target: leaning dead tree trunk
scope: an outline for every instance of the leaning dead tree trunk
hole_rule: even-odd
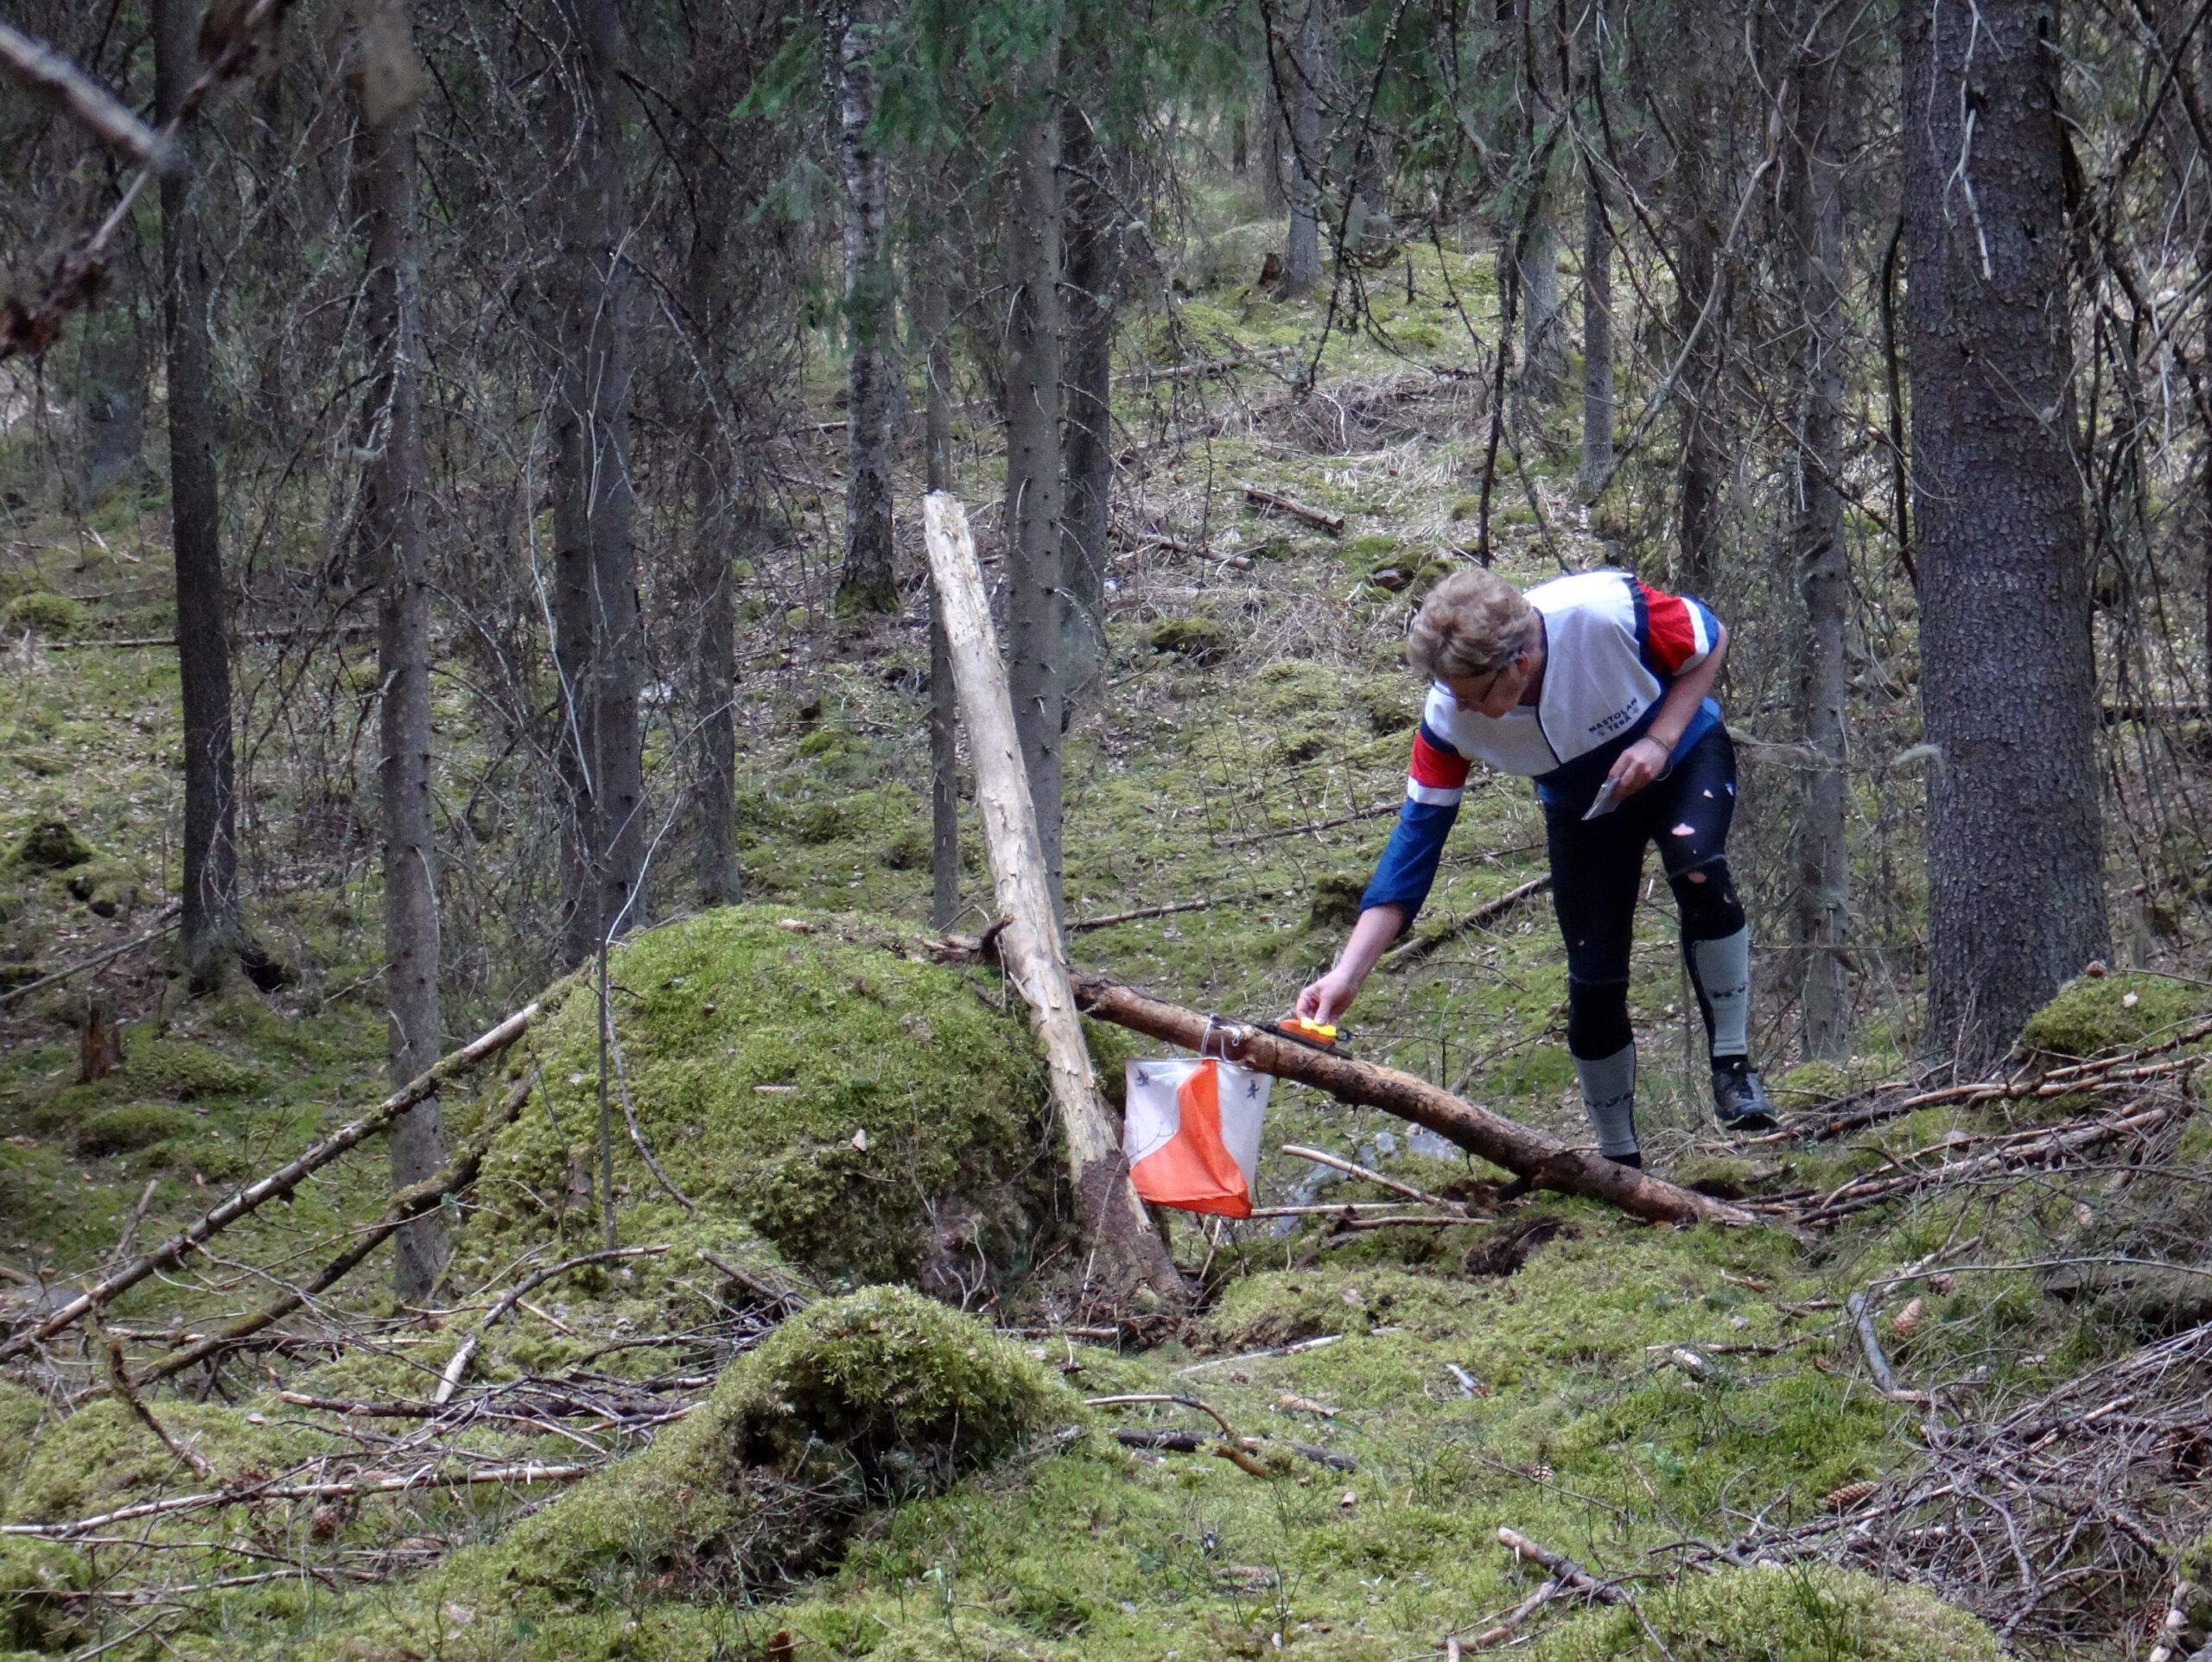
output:
[[[1376,1107],[1427,1127],[1527,1182],[1529,1186],[1594,1199],[1656,1222],[1747,1225],[1757,1221],[1749,1213],[1632,1168],[1568,1147],[1554,1138],[1469,1103],[1410,1074],[1315,1050],[1252,1027],[1223,1023],[1209,1014],[1152,997],[1105,978],[1077,974],[1071,978],[1075,996],[1084,1013],[1195,1050],[1202,1044],[1246,1067],[1313,1086],[1344,1101]]]
[[[964,512],[951,495],[935,492],[925,502],[925,536],[976,776],[976,794],[1001,915],[1008,920],[998,942],[1000,959],[1028,1005],[1032,1024],[1046,1050],[1080,1217],[1096,1253],[1095,1272],[1116,1296],[1146,1288],[1173,1304],[1184,1301],[1184,1284],[1134,1189],[1113,1121],[1100,1094],[1083,1037],[1050,889],[1004,667],[992,629],[977,557]]]

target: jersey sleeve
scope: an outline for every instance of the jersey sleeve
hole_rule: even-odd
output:
[[[1710,656],[1720,636],[1719,618],[1700,601],[1693,597],[1675,595],[1638,582],[1635,586],[1637,644],[1641,660],[1654,675],[1668,681],[1699,666]]]
[[[1408,778],[1407,797],[1392,834],[1360,903],[1361,910],[1389,904],[1403,907],[1408,926],[1424,903],[1435,878],[1441,853],[1459,810],[1471,764],[1424,719],[1416,732]]]

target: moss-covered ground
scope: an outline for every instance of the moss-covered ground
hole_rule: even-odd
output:
[[[1655,1230],[1582,1202],[1538,1197],[1453,1227],[1168,1223],[1205,1302],[1190,1324],[1141,1350],[1034,1335],[1080,1316],[1079,1283],[1033,1047],[996,975],[928,959],[926,639],[921,619],[831,623],[818,578],[836,504],[801,505],[789,569],[763,561],[744,594],[740,850],[748,905],[663,924],[615,955],[610,1095],[621,1241],[670,1250],[564,1277],[486,1338],[471,1386],[581,1373],[640,1386],[679,1373],[644,1340],[727,1318],[734,1288],[699,1253],[817,1295],[909,1281],[976,1315],[975,1354],[907,1308],[884,1319],[912,1345],[830,1344],[846,1402],[953,1383],[938,1406],[868,1454],[786,1390],[799,1337],[734,1361],[687,1417],[599,1449],[488,1418],[468,1426],[464,1452],[486,1462],[632,1456],[569,1494],[525,1484],[175,1513],[73,1551],[0,1537],[0,1646],[124,1640],[111,1655],[518,1658],[1414,1658],[1487,1625],[1541,1580],[1496,1542],[1509,1526],[1634,1590],[1637,1604],[1532,1623],[1543,1657],[1983,1658],[1990,1636],[1921,1593],[1807,1565],[1688,1571],[1685,1558],[1920,1460],[1920,1413],[1872,1393],[1840,1301],[1870,1285],[1928,1314],[1890,1342],[1901,1373],[2017,1398],[2187,1320],[2186,1289],[2021,1268],[2065,1257],[2194,1253],[2212,1189],[2212,1140],[2192,1128],[2155,1208],[2063,1178],[1855,1221],[1821,1237]],[[1077,695],[1066,749],[1069,916],[1193,908],[1077,932],[1077,961],[1224,1014],[1274,1015],[1332,956],[1397,802],[1419,696],[1398,656],[1408,606],[1471,536],[1485,409],[1465,328],[1495,327],[1488,257],[1446,242],[1369,276],[1370,319],[1326,345],[1316,400],[1287,396],[1323,313],[1255,286],[1272,232],[1250,202],[1206,201],[1159,306],[1126,335],[1126,369],[1249,357],[1234,377],[1123,384],[1133,517],[1225,559],[1117,539],[1100,677]],[[190,998],[153,946],[0,1006],[0,1307],[14,1320],[345,1120],[383,1091],[373,816],[323,771],[267,778],[247,884],[252,924],[285,968],[275,985]],[[180,780],[174,660],[143,646],[171,627],[158,498],[124,495],[76,523],[19,511],[0,577],[0,993],[160,928],[175,891]],[[292,1331],[357,1335],[346,1350],[254,1351],[151,1393],[150,1408],[227,1483],[403,1467],[410,1430],[285,1401],[425,1397],[472,1320],[520,1270],[599,1245],[597,1001],[573,980],[497,1077],[448,1095],[456,1132],[533,1068],[540,1088],[492,1151],[437,1309],[395,1311],[372,1263]],[[1581,1134],[1562,1037],[1565,976],[1543,900],[1463,931],[1475,909],[1542,872],[1541,822],[1524,784],[1478,777],[1421,928],[1434,950],[1370,983],[1346,1042],[1515,1117]],[[1656,1166],[1734,1194],[1815,1189],[2015,1122],[2002,1113],[1931,1109],[1823,1145],[1729,1145],[1714,1137],[1663,885],[1639,919],[1631,1000],[1644,1045],[1643,1119]],[[68,1349],[27,1389],[0,1381],[0,1519],[52,1522],[204,1488]],[[105,1314],[134,1358],[269,1296],[381,1202],[379,1154],[365,1150]],[[1498,1175],[1393,1120],[1285,1086],[1275,1092],[1261,1189],[1274,1203],[1387,1197],[1278,1147],[1315,1144],[1446,1193],[1483,1198]],[[1566,450],[1524,435],[1495,502],[1497,563],[1520,581],[1650,549],[1661,510],[1630,479],[1587,515],[1565,498]],[[1786,1102],[1815,1102],[1900,1071],[1910,1004],[1869,992],[1855,1056],[1793,1069],[1792,1015],[1763,955],[1758,1048]],[[2051,1056],[2153,1039],[2205,1006],[2202,986],[2154,974],[2082,984],[2029,1037]],[[492,950],[490,925],[454,971],[456,1039],[554,980],[541,949]],[[1084,1410],[1081,1396],[1197,1395],[1257,1444],[1258,1475],[1216,1454],[1123,1447],[1115,1429],[1217,1430],[1205,1414],[1166,1404]],[[121,1070],[79,1086],[77,1030],[95,996],[124,1022]],[[733,1548],[769,1474],[836,1502]],[[463,687],[441,684],[453,802],[486,748]],[[367,642],[337,638],[327,692],[348,721],[374,684]],[[1750,768],[1743,810],[1747,845],[1787,822],[1786,775]],[[137,1612],[81,1593],[201,1583],[137,1638]],[[1340,537],[1250,504],[1246,479],[1346,517]],[[989,889],[970,815],[960,929],[987,922]],[[478,859],[520,855],[524,830],[468,809]],[[964,494],[993,495],[988,434],[963,433]],[[671,1180],[699,1209],[669,1196],[630,1145],[622,1095]],[[1109,1077],[1137,1046],[1103,1031],[1093,1047]]]

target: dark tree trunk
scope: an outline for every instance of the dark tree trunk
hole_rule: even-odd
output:
[[[871,136],[879,89],[868,55],[876,43],[863,8],[856,4],[842,37],[841,160],[845,196],[843,244],[846,319],[851,349],[849,363],[849,473],[845,558],[836,606],[841,615],[858,611],[895,612],[900,608],[893,568],[893,533],[891,481],[895,344],[891,326],[892,294],[886,232],[886,168]]]
[[[957,695],[943,610],[933,578],[931,583],[931,705],[932,927],[949,929],[957,911],[960,866],[957,805]],[[943,277],[933,274],[920,285],[918,310],[925,342],[926,374],[925,430],[926,488],[929,492],[953,491],[950,339],[946,291]]]
[[[1524,417],[1537,413],[1559,396],[1565,370],[1562,309],[1558,272],[1558,243],[1553,222],[1554,193],[1548,184],[1542,184],[1521,263],[1524,312],[1522,317],[1524,357],[1519,381]]]
[[[207,986],[225,976],[242,946],[235,838],[236,803],[231,683],[212,397],[210,285],[200,248],[193,174],[181,170],[163,178],[160,188],[162,223],[162,307],[167,357],[167,396],[185,777],[180,953],[194,984]],[[165,123],[175,114],[199,72],[195,49],[202,9],[195,0],[157,0],[153,14],[157,119]]]
[[[1063,574],[1067,599],[1063,641],[1062,678],[1065,695],[1079,695],[1095,677],[1103,656],[1103,610],[1113,472],[1111,437],[1111,358],[1119,272],[1115,202],[1100,174],[1109,160],[1095,143],[1088,119],[1071,110],[1065,122],[1067,361],[1065,384]]]
[[[2071,431],[2066,162],[2050,0],[1982,0],[1977,10],[1911,0],[1901,10],[1904,128],[1904,234],[1916,531],[1921,575],[1922,696],[1929,744],[1929,1044],[1975,1066],[2003,1056],[2025,1017],[2109,945],[2103,897],[2094,655],[2080,481],[2068,438]],[[1970,149],[1961,117],[1974,110]]]
[[[1249,149],[1248,121],[1243,114],[1232,117],[1230,125],[1230,165],[1233,176],[1242,180],[1249,171]]]
[[[559,371],[555,396],[554,505],[556,655],[564,708],[561,756],[571,809],[567,833],[563,958],[571,967],[586,961],[598,942],[643,923],[644,789],[635,660],[640,627],[627,428],[635,351],[632,289],[620,252],[628,213],[620,155],[619,95],[622,38],[615,0],[561,0],[569,56],[561,68],[564,129],[551,136],[568,162],[555,193],[561,206]]]
[[[1281,292],[1287,297],[1300,297],[1310,293],[1320,280],[1319,207],[1321,158],[1319,78],[1322,73],[1323,0],[1309,0],[1300,21],[1296,50],[1285,64],[1290,99],[1289,225]]]
[[[360,564],[378,589],[379,628],[380,732],[389,1077],[400,1087],[429,1069],[443,1053],[439,991],[441,943],[435,882],[429,677],[430,605],[425,466],[418,372],[422,357],[416,195],[416,119],[411,100],[395,109],[372,105],[364,79],[360,109],[360,189],[367,232],[364,326],[371,358],[364,451],[372,458],[366,469],[359,531]],[[395,1190],[435,1175],[445,1161],[441,1105],[433,1096],[396,1120],[389,1136],[389,1165]],[[395,1237],[394,1295],[405,1304],[426,1299],[443,1271],[449,1253],[442,1218],[434,1212],[404,1226]],[[383,22],[396,23],[397,43],[377,42],[370,29],[364,48],[411,51],[406,0],[385,0]]]
[[[1025,73],[1020,95],[1030,100],[1009,164],[1006,270],[1010,293],[1004,354],[1007,443],[1006,513],[1009,688],[1047,868],[1046,880],[1056,909],[1061,904],[1061,762],[1063,694],[1059,661],[1062,621],[1060,398],[1064,327],[1060,298],[1062,212],[1058,170],[1060,156],[1059,101],[1052,82],[1058,52],[1046,48]]]
[[[1582,290],[1584,351],[1582,431],[1578,491],[1587,498],[1611,473],[1614,465],[1613,432],[1615,398],[1611,346],[1611,226],[1600,176],[1593,164],[1586,172]]]
[[[1701,332],[1682,369],[1679,399],[1684,432],[1678,474],[1679,551],[1683,582],[1693,588],[1710,582],[1719,561],[1720,495],[1726,465],[1723,436],[1715,402],[1719,381],[1721,328],[1717,315]],[[1676,309],[1676,323],[1682,339],[1694,330],[1720,276],[1719,225],[1700,202],[1686,218],[1677,261],[1683,282]]]
[[[712,465],[719,427],[710,409],[702,413],[694,454],[692,598],[699,632],[694,659],[698,755],[696,878],[700,904],[709,907],[735,904],[742,896],[737,856],[734,794],[736,779],[734,697],[736,669],[733,554],[750,539],[752,513],[733,511]]]
[[[1806,611],[1805,649],[1799,688],[1799,727],[1816,764],[1804,776],[1804,796],[1795,831],[1796,931],[1802,961],[1802,1050],[1807,1057],[1837,1058],[1847,1054],[1851,1011],[1847,964],[1850,876],[1847,827],[1845,624],[1848,595],[1841,492],[1844,333],[1840,149],[1833,124],[1838,109],[1835,13],[1821,9],[1799,36],[1801,50],[1789,82],[1796,105],[1785,145],[1789,248],[1797,346],[1793,369],[1802,438],[1796,466],[1797,510],[1791,529],[1791,553]]]

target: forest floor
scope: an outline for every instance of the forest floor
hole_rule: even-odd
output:
[[[740,687],[741,867],[753,905],[683,917],[679,877],[664,883],[666,923],[616,958],[620,1088],[686,1208],[616,1136],[621,1244],[644,1252],[577,1269],[486,1335],[456,1400],[467,1412],[374,1417],[308,1402],[409,1406],[526,1269],[598,1246],[588,993],[566,983],[525,1053],[543,1084],[463,1214],[448,1304],[411,1313],[378,1292],[382,1259],[281,1326],[279,1340],[145,1395],[171,1437],[209,1464],[194,1471],[106,1386],[108,1365],[73,1333],[0,1381],[0,1645],[123,1656],[1402,1658],[1471,1652],[1547,1573],[1499,1545],[1502,1527],[1572,1556],[1609,1590],[1545,1601],[1490,1642],[1551,1657],[1977,1657],[2008,1644],[2134,1657],[2145,1649],[2205,1512],[2196,1490],[2211,1437],[2196,1265],[2212,1204],[2212,1137],[2190,1120],[2188,1069],[2111,1088],[1976,1104],[1953,1099],[1821,1135],[1814,1109],[1914,1075],[1908,1003],[1868,972],[1858,1050],[1847,1063],[1793,1066],[1793,1016],[1764,950],[1757,1049],[1796,1134],[1746,1146],[1720,1139],[1662,885],[1638,919],[1641,1118],[1650,1159],[1676,1179],[1735,1196],[1799,1197],[1921,1173],[1917,1193],[1798,1230],[1653,1229],[1590,1202],[1501,1197],[1497,1172],[1379,1113],[1280,1087],[1261,1169],[1262,1200],[1389,1202],[1393,1192],[1280,1151],[1315,1145],[1469,1206],[1353,1232],[1331,1216],[1236,1225],[1175,1217],[1171,1236],[1204,1306],[1187,1323],[1122,1342],[1086,1306],[1034,1138],[1034,1055],[993,975],[929,962],[926,622],[834,620],[834,435],[791,441],[791,537],[749,575]],[[1126,447],[1099,679],[1077,698],[1066,754],[1068,906],[1085,966],[1224,1015],[1272,1017],[1328,961],[1396,808],[1419,693],[1398,644],[1410,602],[1473,538],[1488,390],[1467,338],[1495,327],[1487,261],[1422,246],[1368,275],[1371,317],[1331,338],[1313,394],[1293,396],[1326,299],[1288,304],[1253,284],[1273,226],[1225,221],[1185,251],[1185,294],[1131,334],[1122,390]],[[18,1328],[381,1095],[373,848],[350,814],[272,769],[244,814],[252,920],[287,975],[200,1000],[164,974],[180,790],[172,625],[158,498],[113,500],[79,520],[10,498],[0,601],[0,840],[13,852],[43,822],[67,823],[87,858],[0,864],[0,1316]],[[686,1532],[696,1496],[734,1480],[703,1426],[753,1426],[770,1350],[754,1350],[801,1296],[850,1309],[874,1282],[914,1280],[976,1317],[968,1360],[1006,1354],[1034,1422],[972,1460],[915,1430],[816,1429],[863,1476],[804,1547],[734,1545],[734,1525]],[[1585,1134],[1560,1031],[1566,990],[1541,896],[1478,925],[1475,912],[1545,870],[1535,802],[1519,781],[1478,778],[1421,924],[1425,955],[1371,982],[1348,1045],[1578,1141]],[[143,1366],[310,1271],[383,1197],[372,1147],[103,1311],[104,1336]],[[1518,429],[1497,474],[1497,563],[1517,580],[1636,556],[1653,545],[1632,490],[1592,523],[1569,488],[1565,405]],[[2083,983],[2048,1014],[2046,1061],[2194,1036],[2201,952],[2160,935],[2139,972]],[[290,643],[242,656],[248,707],[287,711],[241,737],[253,759],[287,739],[296,708],[262,695],[306,664]],[[440,695],[454,820],[475,829],[476,733],[465,688]],[[489,1024],[552,978],[541,963],[464,963],[472,1026]],[[1787,775],[1747,769],[1742,840],[1770,847],[1787,820]],[[88,999],[124,1022],[124,1067],[78,1085]],[[979,422],[960,458],[987,557],[994,553],[991,442]],[[567,1477],[452,1486],[454,1470],[537,1464],[572,1474],[631,1455],[563,1500]],[[1241,1462],[1210,1441],[1221,1427],[1173,1402],[1082,1406],[1077,1396],[1201,1398],[1239,1436],[1264,1439]],[[371,644],[320,641],[325,674],[367,710]],[[120,1507],[233,1490],[223,1505],[79,1526]],[[1336,534],[1248,498],[1247,481],[1343,517]],[[505,1080],[448,1094],[457,1135],[491,1113]],[[934,1351],[868,1365],[927,1399]],[[971,815],[964,828],[971,931],[989,892]],[[1872,1380],[1853,1295],[1900,1379]],[[2110,1425],[2135,1441],[2075,1448],[2062,1422]],[[116,946],[113,960],[58,985],[32,984]],[[336,1483],[327,1494],[258,1495],[254,1485]]]

